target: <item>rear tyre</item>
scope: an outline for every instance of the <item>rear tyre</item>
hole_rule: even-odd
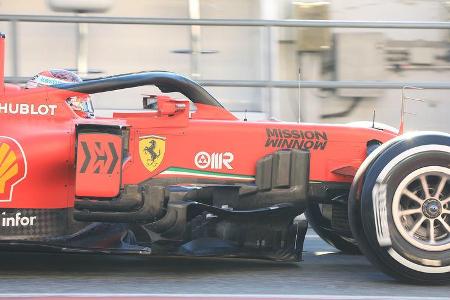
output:
[[[376,157],[366,171],[365,175],[358,178],[352,187],[349,210],[352,231],[363,253],[376,265],[386,273],[396,278],[409,283],[430,284],[450,284],[450,136],[432,135],[404,141],[393,144]]]
[[[319,204],[310,201],[305,212],[308,222],[317,234],[326,242],[337,249],[346,254],[351,254],[353,255],[361,253],[354,239],[340,235],[332,229],[331,221],[323,216],[320,209]]]

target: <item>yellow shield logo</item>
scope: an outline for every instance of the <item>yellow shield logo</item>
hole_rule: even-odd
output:
[[[12,198],[14,187],[26,177],[27,173],[27,165],[25,155],[21,146],[17,141],[12,138],[4,136],[0,136],[0,202],[10,202]]]
[[[163,160],[165,151],[165,144],[166,140],[165,137],[155,136],[146,136],[140,137],[139,146],[139,150],[140,158],[144,166],[151,172],[155,171],[159,167]]]

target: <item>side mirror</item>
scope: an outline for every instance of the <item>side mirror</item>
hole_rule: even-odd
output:
[[[143,109],[146,110],[158,110],[157,100],[157,96],[153,95],[148,95],[150,96],[144,96],[143,99]]]
[[[158,110],[159,115],[170,116],[177,114],[186,110],[189,104],[186,103],[186,101],[178,101],[171,98],[167,96],[162,96],[151,95],[147,96],[144,96],[143,101],[143,110]]]
[[[184,103],[177,103],[177,101],[158,101],[158,111],[160,115],[167,116],[171,116],[184,111],[186,110],[186,104]]]

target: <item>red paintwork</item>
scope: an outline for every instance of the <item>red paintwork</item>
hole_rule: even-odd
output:
[[[256,161],[279,148],[265,147],[267,136],[266,128],[325,132],[327,139],[326,148],[322,150],[311,150],[311,181],[351,182],[352,178],[349,174],[340,174],[332,170],[358,168],[366,156],[366,142],[374,139],[384,142],[396,136],[393,132],[337,125],[273,122],[245,122],[237,119],[229,112],[221,108],[197,104],[197,112],[190,115],[188,108],[174,113],[174,102],[168,97],[160,97],[158,105],[165,108],[163,112],[128,113],[115,114],[112,119],[84,119],[73,112],[64,100],[77,93],[47,87],[25,90],[13,85],[4,85],[0,81],[0,135],[14,138],[23,148],[28,164],[26,178],[15,186],[12,201],[0,203],[0,208],[61,208],[73,206],[75,197],[75,125],[80,124],[107,124],[125,126],[130,129],[129,156],[123,165],[122,184],[136,184],[153,177],[170,177],[174,175],[160,173],[170,167],[183,168],[202,171],[212,171],[230,174],[255,176]],[[145,168],[139,156],[139,137],[150,135],[165,137],[165,153],[161,164],[152,173]],[[202,151],[213,153],[221,153],[230,152],[235,156],[231,164],[233,169],[214,170],[210,168],[200,169],[195,165],[194,158],[197,153]],[[53,115],[39,115],[3,113],[1,107],[5,103],[13,105],[24,104],[36,108],[42,105],[56,105]],[[181,101],[182,104],[189,105],[189,101]],[[103,195],[113,195],[110,191]],[[192,175],[176,175],[180,177]]]
[[[119,135],[100,133],[84,133],[78,135],[77,144],[77,158],[75,195],[82,197],[95,195],[99,197],[107,197],[111,198],[116,196],[120,193],[121,181],[122,139]],[[90,154],[87,158],[86,150]]]

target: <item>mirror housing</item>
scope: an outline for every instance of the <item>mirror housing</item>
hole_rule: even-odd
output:
[[[157,99],[158,97],[155,95],[149,95],[143,97],[143,109],[146,110],[158,110]]]
[[[162,96],[158,96],[157,101],[158,113],[162,116],[172,116],[183,112],[187,110],[189,104],[184,101],[178,101],[173,99],[169,97]]]

